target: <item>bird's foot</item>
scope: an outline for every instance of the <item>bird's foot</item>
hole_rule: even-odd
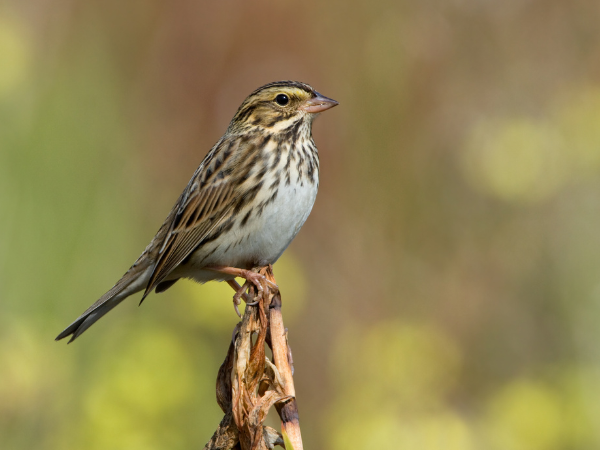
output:
[[[241,315],[238,308],[241,303],[240,299],[243,298],[247,305],[256,305],[258,302],[252,302],[245,292],[251,285],[255,286],[259,293],[261,293],[268,289],[278,291],[278,285],[269,280],[263,275],[255,271],[223,266],[213,266],[208,269],[213,271],[237,277],[244,278],[246,281],[242,287],[234,280],[227,280],[228,283],[236,292],[233,298],[234,308],[237,314],[241,317]]]

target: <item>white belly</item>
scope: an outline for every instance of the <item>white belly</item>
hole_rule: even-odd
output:
[[[240,243],[227,248],[223,248],[223,253],[217,257],[222,262],[214,263],[236,267],[248,267],[275,263],[302,227],[311,211],[317,195],[317,185],[310,183],[305,183],[301,187],[298,183],[285,186],[282,180],[276,199],[264,207],[262,214],[254,212],[244,227],[239,223],[230,232],[234,241]],[[268,198],[269,193],[265,191],[263,195]]]

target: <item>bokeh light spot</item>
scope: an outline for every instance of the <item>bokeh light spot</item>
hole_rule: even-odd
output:
[[[490,441],[494,449],[503,450],[548,450],[562,448],[561,441],[564,423],[560,398],[553,389],[539,382],[535,383],[530,381],[515,381],[503,390],[497,393],[491,401],[490,410],[490,423],[489,427]]]
[[[14,89],[24,82],[27,78],[31,64],[32,50],[29,44],[25,30],[21,24],[13,17],[0,15],[0,98],[14,91]]]
[[[86,411],[84,441],[94,443],[94,448],[130,449],[155,448],[163,448],[164,443],[177,441],[177,437],[170,434],[170,421],[165,420],[165,415],[176,417],[185,410],[190,393],[194,392],[195,383],[205,386],[211,384],[213,380],[202,377],[191,367],[190,358],[183,344],[172,335],[158,329],[142,329],[131,335],[131,339],[123,344],[118,355],[108,361],[105,360],[95,373],[96,377],[92,380],[86,394],[85,405]],[[194,349],[199,358],[210,360],[210,352],[199,345]],[[156,442],[157,435],[160,435],[160,442]]]
[[[463,153],[463,166],[467,179],[480,191],[507,201],[521,203],[542,200],[555,193],[562,185],[568,174],[568,169],[560,142],[560,135],[543,123],[539,123],[525,118],[502,121],[490,121],[479,124],[472,132]]]

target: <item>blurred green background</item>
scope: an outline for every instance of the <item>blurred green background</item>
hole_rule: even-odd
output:
[[[202,448],[223,415],[215,403],[214,382],[236,321],[227,285],[184,282],[136,307],[139,296],[124,303],[72,345],[53,342],[54,337],[114,283],[145,248],[207,150],[219,139],[240,102],[257,86],[279,79],[302,80],[341,103],[315,123],[314,134],[321,156],[321,191],[310,219],[276,267],[296,368],[296,386],[305,446],[310,449],[543,450],[600,449],[600,2],[548,0],[305,1],[143,1],[1,0],[0,9],[0,449],[87,449],[168,450]]]

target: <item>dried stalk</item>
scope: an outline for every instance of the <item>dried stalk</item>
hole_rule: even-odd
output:
[[[255,299],[256,305],[247,305],[242,321],[236,325],[234,332],[235,339],[230,345],[227,355],[219,370],[216,389],[218,403],[225,415],[211,439],[203,450],[261,450],[272,449],[276,445],[284,446],[282,436],[272,428],[262,425],[271,406],[275,405],[282,422],[282,428],[289,438],[294,450],[303,450],[292,374],[291,355],[281,313],[281,295],[265,284],[263,291],[254,296],[254,287],[249,288],[250,297]],[[258,271],[275,284],[272,268],[268,266]],[[272,348],[274,363],[270,362],[265,355],[265,343]],[[257,335],[256,342],[252,343],[253,335]]]

